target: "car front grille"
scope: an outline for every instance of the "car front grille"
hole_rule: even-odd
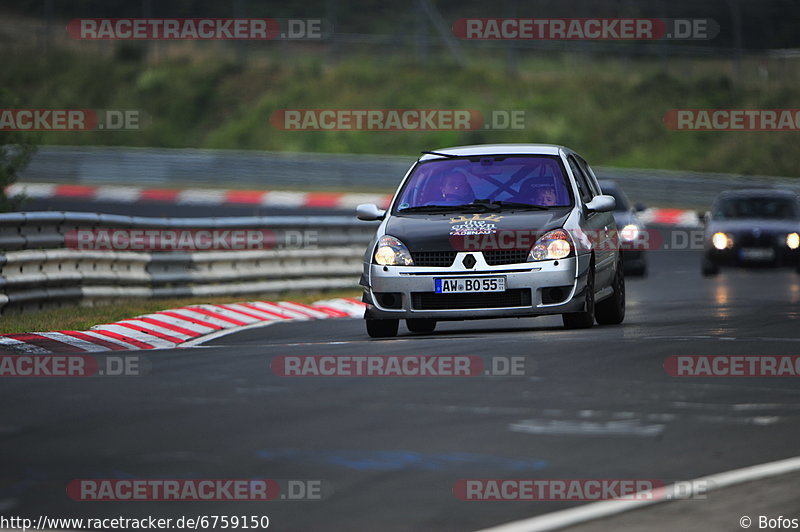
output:
[[[531,306],[531,289],[511,289],[504,292],[472,293],[439,294],[431,292],[415,292],[411,293],[412,308],[419,310],[445,310],[464,309],[497,308]]]
[[[432,267],[451,267],[457,255],[457,251],[427,251],[425,252],[412,252],[411,254],[415,266]]]
[[[483,251],[484,257],[488,265],[493,266],[510,264],[525,263],[529,254],[529,250],[524,249],[520,250],[499,250]]]
[[[449,267],[453,265],[458,252],[456,251],[431,251],[419,252],[411,252],[415,266],[430,267]],[[489,250],[483,251],[483,255],[488,265],[492,266],[525,263],[530,251],[526,249],[514,250]]]
[[[776,241],[777,235],[767,232],[763,232],[757,235],[750,231],[746,231],[734,236],[734,243],[739,247],[773,247]]]

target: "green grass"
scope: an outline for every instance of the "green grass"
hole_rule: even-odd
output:
[[[800,92],[793,80],[746,80],[742,86],[734,86],[726,75],[726,62],[693,60],[689,64],[631,61],[625,63],[606,59],[580,60],[546,54],[523,56],[517,75],[507,75],[502,58],[476,53],[470,66],[462,69],[439,57],[422,64],[401,56],[353,55],[332,64],[322,52],[282,56],[275,52],[254,53],[246,67],[220,56],[198,54],[147,63],[104,56],[63,52],[57,55],[18,54],[5,58],[0,74],[0,86],[8,87],[25,107],[119,109],[141,109],[149,118],[143,130],[126,132],[43,133],[38,139],[45,144],[112,145],[213,148],[349,153],[418,154],[420,150],[450,145],[492,142],[543,142],[565,144],[582,153],[594,165],[660,168],[752,174],[800,176],[800,132],[677,132],[668,130],[661,121],[665,112],[674,108],[794,108]],[[527,119],[525,130],[502,131],[436,132],[279,131],[270,125],[269,118],[275,110],[299,108],[443,108],[489,110],[525,110]]]
[[[114,322],[141,315],[168,309],[201,304],[220,304],[259,300],[277,301],[284,300],[309,304],[317,300],[339,297],[352,297],[360,299],[361,293],[357,290],[338,290],[322,292],[290,292],[269,296],[251,296],[200,298],[165,299],[157,300],[138,300],[108,305],[89,307],[68,307],[21,314],[6,314],[0,317],[0,331],[4,334],[66,330],[85,330],[94,325]]]

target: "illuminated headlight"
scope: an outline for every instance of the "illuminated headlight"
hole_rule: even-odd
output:
[[[374,262],[379,265],[404,266],[409,266],[413,265],[413,260],[407,247],[398,239],[389,235],[385,235],[379,239],[374,255]]]
[[[556,260],[568,257],[572,251],[571,239],[566,231],[562,229],[558,229],[548,232],[539,238],[531,249],[528,259],[529,261]]]
[[[733,247],[733,239],[730,235],[720,232],[716,232],[712,237],[712,244],[716,249],[721,250]]]
[[[790,249],[794,250],[800,247],[800,235],[796,232],[787,235],[786,240],[786,244]]]
[[[629,224],[624,226],[620,232],[620,236],[622,240],[629,241],[633,241],[637,239],[639,235],[640,229],[637,225],[633,224]]]

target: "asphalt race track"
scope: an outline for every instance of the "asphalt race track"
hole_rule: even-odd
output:
[[[668,376],[661,364],[674,354],[731,354],[796,355],[800,346],[800,275],[792,271],[725,271],[714,279],[702,279],[696,251],[661,251],[653,253],[649,278],[628,280],[628,314],[624,325],[580,331],[563,331],[558,318],[445,323],[432,335],[413,335],[402,326],[399,338],[388,340],[368,340],[360,320],[332,320],[271,325],[218,338],[201,347],[140,353],[153,365],[149,374],[138,377],[73,379],[7,378],[0,389],[5,414],[0,427],[0,453],[4,458],[0,504],[15,515],[74,517],[237,515],[269,515],[272,530],[470,530],[562,509],[580,502],[460,501],[451,492],[456,480],[474,478],[631,478],[676,481],[798,455],[800,388],[793,378],[681,378]],[[260,478],[321,480],[327,494],[323,500],[251,502],[75,502],[65,495],[65,484],[78,478]],[[278,377],[270,371],[270,361],[278,355],[326,355],[453,354],[525,356],[527,376],[424,378]]]

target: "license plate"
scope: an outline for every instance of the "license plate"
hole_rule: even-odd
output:
[[[740,256],[742,260],[763,261],[769,261],[774,259],[774,250],[771,248],[742,248],[740,252]]]
[[[505,291],[505,277],[468,277],[466,278],[439,278],[435,279],[435,293],[469,293],[492,292],[501,292]]]

